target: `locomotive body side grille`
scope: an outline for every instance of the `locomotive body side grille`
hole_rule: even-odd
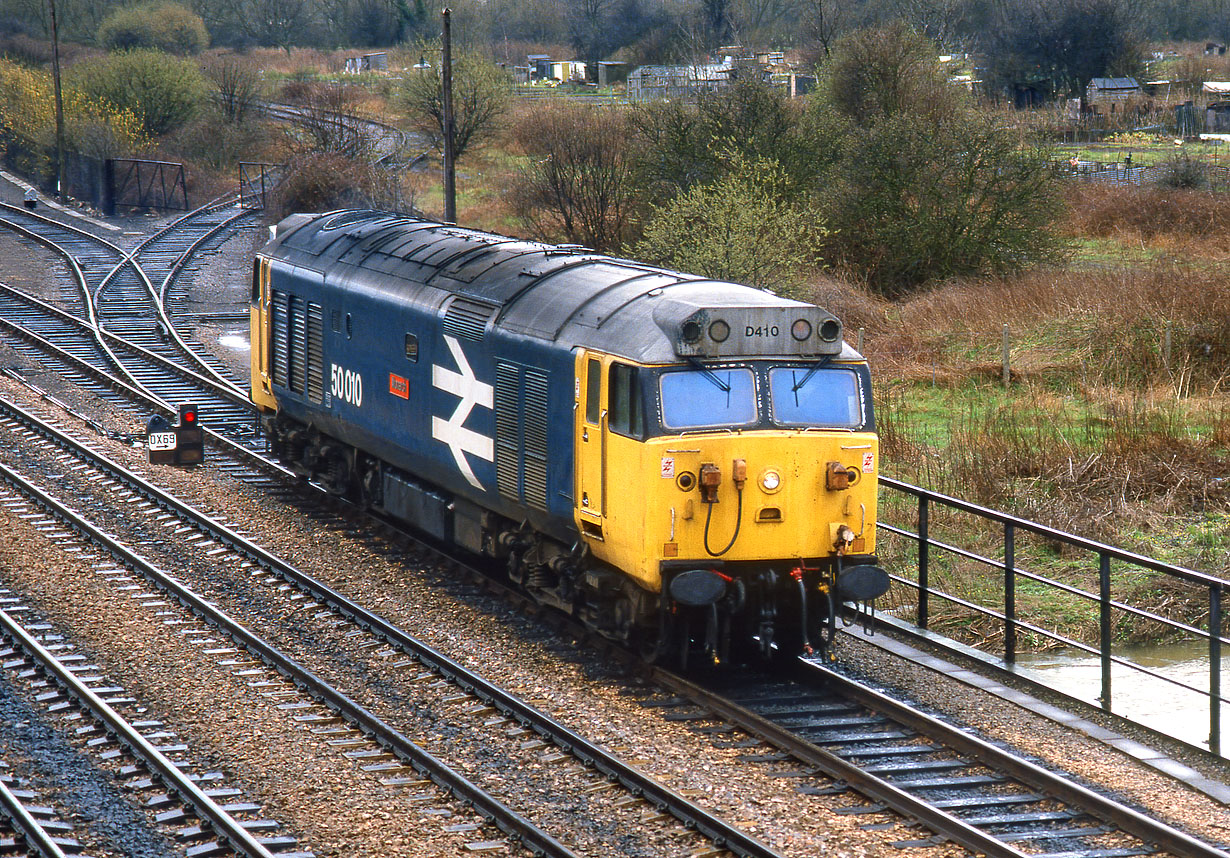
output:
[[[289,296],[285,292],[274,290],[272,298],[272,312],[271,327],[272,353],[271,372],[273,385],[287,386],[289,371],[288,357],[289,351]]]
[[[305,376],[306,326],[304,300],[291,294],[289,310],[289,361],[288,386],[291,391],[301,394],[305,391]]]
[[[520,425],[519,390],[520,370],[517,366],[499,361],[496,368],[495,407],[496,426],[495,453],[498,491],[502,496],[514,500],[520,500],[521,490],[519,469]]]
[[[541,370],[501,361],[497,364],[495,394],[496,428],[495,450],[498,489],[501,495],[541,511],[547,511],[547,436],[548,375]]]
[[[524,390],[521,414],[523,418],[523,467],[524,501],[530,506],[545,512],[547,508],[547,460],[548,438],[547,425],[548,403],[548,381],[546,372],[526,367],[524,377]]]
[[[309,302],[307,306],[306,347],[306,378],[307,394],[310,401],[318,404],[322,402],[324,389],[323,343],[323,313],[321,305]]]

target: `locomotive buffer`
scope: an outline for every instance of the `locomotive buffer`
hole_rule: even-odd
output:
[[[147,445],[150,464],[192,465],[204,463],[203,431],[199,423],[198,407],[194,404],[182,404],[178,406],[175,425],[160,415],[156,415],[147,422]]]

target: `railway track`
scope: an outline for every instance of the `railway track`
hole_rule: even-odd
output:
[[[1207,843],[1134,809],[1126,803],[1083,786],[1066,773],[1054,771],[815,662],[801,659],[788,677],[746,676],[704,686],[667,673],[657,673],[655,679],[678,696],[652,702],[669,720],[697,722],[718,735],[731,728],[747,735],[737,743],[751,763],[774,766],[799,766],[805,782],[813,775],[825,781],[820,787],[804,782],[800,794],[853,793],[863,800],[846,808],[847,813],[873,815],[889,810],[921,823],[933,836],[898,845],[915,846],[947,840],[987,856],[1070,856],[1074,858],[1123,858],[1160,852],[1192,858],[1226,858],[1225,846]]]
[[[220,238],[238,221],[253,214],[229,201],[207,205],[172,222],[128,251],[85,230],[15,207],[0,204],[0,224],[48,247],[67,261],[75,281],[75,290],[63,283],[58,290],[61,296],[69,295],[67,312],[89,326],[108,363],[132,384],[156,399],[173,404],[190,391],[184,381],[204,377],[213,383],[202,385],[215,400],[209,403],[221,421],[244,417],[247,411],[244,389],[198,342],[191,342],[176,325],[166,307],[166,294],[190,257],[209,242]],[[176,371],[185,361],[193,367]]]
[[[899,704],[853,685],[834,700],[834,690],[845,681],[820,667],[800,665],[798,675],[779,684],[721,690],[705,689],[662,674],[656,680],[677,692],[677,701],[655,705],[668,720],[695,721],[717,734],[732,729],[747,733],[747,763],[754,765],[796,765],[800,783],[819,775],[826,785],[806,787],[802,792],[857,792],[870,802],[852,806],[851,813],[875,813],[887,809],[922,823],[934,834],[909,845],[926,845],[945,838],[978,853],[998,856],[1053,855],[1117,858],[1163,851],[1176,855],[1227,856],[1219,847],[1200,842],[1042,768],[917,713],[898,711]],[[363,616],[361,607],[342,603],[350,621],[377,630],[386,644],[389,632]],[[436,655],[414,655],[417,664],[430,664],[436,677],[453,672],[450,666],[439,672]],[[295,580],[315,602],[328,605],[329,593]],[[499,717],[521,722],[515,708],[499,710]],[[492,706],[485,694],[477,695],[472,706]],[[571,738],[553,738],[556,747],[573,747]],[[470,694],[468,678],[460,683]]]
[[[0,400],[6,430],[33,434],[103,473],[118,489],[101,492],[101,501],[87,503],[90,520],[82,513],[69,511],[44,491],[25,484],[20,490],[115,557],[191,610],[219,638],[235,641],[293,688],[300,688],[306,699],[278,698],[305,725],[320,726],[355,760],[369,761],[374,773],[399,777],[416,774],[445,788],[532,850],[546,855],[578,855],[553,837],[408,739],[403,732],[356,701],[375,683],[363,682],[346,692],[320,680],[315,672],[245,627],[195,592],[212,586],[197,579],[192,590],[96,528],[91,519],[137,520],[132,511],[143,509],[154,521],[144,526],[153,530],[188,526],[197,533],[178,540],[171,551],[183,566],[214,566],[218,591],[235,589],[235,569],[247,567],[263,586],[265,598],[293,599],[280,611],[311,611],[315,622],[330,627],[346,624],[347,661],[361,678],[366,671],[355,661],[368,648],[379,648],[380,661],[401,660],[402,683],[417,689],[405,699],[423,707],[422,684],[430,685],[457,725],[436,728],[452,735],[483,731],[485,748],[499,735],[511,749],[501,752],[530,764],[547,762],[554,786],[537,788],[540,796],[559,789],[560,778],[568,782],[564,795],[590,795],[614,802],[641,827],[667,828],[664,836],[695,852],[687,842],[701,836],[712,842],[711,850],[749,856],[777,856],[772,849],[626,763],[519,698],[480,677],[413,636],[254,544],[239,532],[192,509],[9,402]],[[15,487],[23,482],[15,470],[0,465],[0,474]],[[138,524],[135,538],[148,545],[157,541]],[[299,600],[285,594],[287,581],[298,589]],[[626,800],[609,792],[623,790]]]
[[[7,595],[0,599],[0,634],[9,646],[4,652],[6,670],[20,678],[49,717],[70,726],[74,735],[101,763],[118,772],[127,791],[154,814],[157,823],[167,828],[168,839],[196,844],[196,853],[207,854],[210,842],[220,851],[256,858],[311,858],[311,853],[298,850],[295,838],[276,833],[277,823],[252,814],[260,807],[232,798],[239,792],[225,783],[220,772],[195,772],[186,754],[188,747],[166,732],[161,723],[125,713],[138,703],[57,634],[49,634],[49,625],[40,620],[21,622],[16,617],[30,613],[20,598]],[[36,820],[23,821],[22,832],[40,855],[63,854],[63,847],[52,836],[40,837],[28,823]],[[18,501],[11,496],[3,499],[10,508]],[[60,523],[44,519],[47,526],[60,527]],[[37,826],[46,833],[45,823]]]
[[[8,764],[0,764],[0,852],[6,855],[24,854],[38,858],[88,858],[81,850],[81,845],[73,836],[73,826],[62,819],[63,814],[56,809],[40,803],[38,793],[23,786],[8,770]],[[14,654],[10,649],[5,657],[10,657]]]

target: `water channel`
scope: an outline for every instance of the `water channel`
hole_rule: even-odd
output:
[[[1112,667],[1111,690],[1114,713],[1197,746],[1207,748],[1210,730],[1210,708],[1208,696],[1210,673],[1207,642],[1191,642],[1151,646],[1122,647],[1114,654],[1200,691],[1191,691],[1172,683],[1117,664]],[[1020,668],[1057,690],[1097,705],[1101,689],[1101,664],[1098,658],[1079,651],[1062,650],[1040,653],[1018,654],[1017,663]],[[1230,649],[1224,646],[1221,670],[1222,697],[1230,696]],[[1221,714],[1223,725],[1222,754],[1230,754],[1230,706],[1223,703]]]

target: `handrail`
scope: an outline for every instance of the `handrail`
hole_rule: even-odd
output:
[[[917,499],[917,532],[882,521],[877,525],[881,531],[918,543],[917,581],[893,574],[893,581],[918,593],[916,625],[923,630],[928,627],[931,596],[1003,624],[1003,660],[1010,665],[1016,661],[1016,635],[1020,629],[1101,658],[1101,707],[1113,714],[1112,665],[1118,665],[1206,697],[1209,710],[1209,750],[1221,756],[1221,705],[1230,702],[1221,692],[1222,646],[1230,643],[1222,624],[1223,600],[1230,589],[1228,580],[1152,558],[881,475],[879,482],[883,489]],[[1209,688],[1198,688],[1113,653],[1111,610],[1147,620],[1208,642]],[[1111,560],[1159,573],[1208,590],[1208,624],[1206,630],[1111,598]],[[1097,645],[1085,644],[1017,617],[1016,582],[1018,577],[1099,606],[1099,640]],[[1099,592],[1091,592],[1023,568],[1015,561],[1017,531],[1026,532],[1095,554]],[[999,611],[930,586],[931,555],[934,550],[1000,571],[1003,576],[1003,606]],[[931,505],[961,511],[1003,527],[1003,560],[963,547],[931,536]],[[881,516],[887,506],[881,503]]]

